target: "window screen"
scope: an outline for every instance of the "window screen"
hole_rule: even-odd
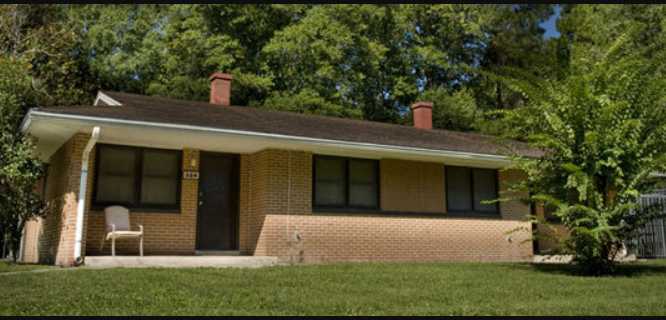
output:
[[[455,167],[448,167],[446,171],[447,187],[448,207],[450,211],[472,211],[471,182],[471,168]]]
[[[177,209],[179,203],[180,165],[180,152],[176,151],[104,145],[98,145],[97,175],[93,203],[98,206],[121,205],[135,208]]]
[[[497,171],[490,169],[471,168],[463,167],[446,167],[446,171],[445,175],[446,183],[447,207],[449,212],[460,213],[498,214],[498,207],[497,203],[487,204],[481,203],[484,201],[498,199],[497,180]]]
[[[353,207],[368,207],[372,208],[377,207],[377,189],[378,185],[377,172],[377,162],[370,160],[363,160],[349,159],[349,204]]]
[[[354,159],[338,157],[324,156],[315,156],[314,161],[314,184],[313,188],[314,192],[313,196],[314,206],[324,208],[378,208],[378,162],[374,160],[360,159]]]
[[[134,196],[136,192],[135,183],[137,154],[134,149],[126,148],[102,147],[99,153],[99,163],[97,185],[97,195],[96,200],[102,202],[112,202],[120,204],[130,204],[134,202]]]
[[[315,180],[315,204],[321,206],[344,206],[346,201],[345,196],[345,160],[342,158],[317,157],[315,164],[316,175]]]
[[[151,204],[172,205],[177,204],[177,194],[179,167],[179,155],[172,152],[145,150],[143,154],[143,165],[141,187],[141,203]]]
[[[495,170],[483,169],[473,169],[474,201],[474,211],[486,213],[497,213],[497,203],[487,204],[483,204],[482,201],[493,200],[497,199],[497,174]]]

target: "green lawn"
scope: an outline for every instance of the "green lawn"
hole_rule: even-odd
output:
[[[662,315],[666,314],[666,261],[652,261],[623,266],[619,276],[597,278],[574,276],[561,266],[534,266],[527,264],[433,263],[425,264],[403,263],[371,263],[274,267],[261,269],[86,269],[0,276],[0,315],[47,315],[51,314],[108,315],[172,314],[177,315]]]
[[[5,261],[0,260],[0,273],[14,272],[34,270],[41,269],[50,268],[54,268],[52,267],[43,265],[25,264],[19,264],[9,263]]]

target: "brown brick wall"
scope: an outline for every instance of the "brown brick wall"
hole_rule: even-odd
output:
[[[83,149],[89,138],[88,134],[80,133],[75,135],[56,152],[50,159],[44,198],[47,202],[49,209],[44,217],[28,222],[26,226],[24,244],[24,261],[63,265],[73,265],[76,212]]]
[[[39,238],[42,233],[43,222],[41,218],[37,218],[26,222],[25,226],[25,230],[23,234],[23,251],[22,262],[27,263],[39,263]]]
[[[384,159],[380,161],[380,188],[381,192],[380,196],[381,206],[382,210],[408,212],[435,212],[442,213],[446,211],[444,187],[444,166],[440,164],[423,162],[408,161],[389,159]]]
[[[500,199],[526,199],[528,195],[526,192],[515,191],[509,189],[513,186],[526,178],[526,173],[517,170],[512,169],[508,170],[498,170],[499,194]],[[499,203],[500,207],[500,211],[503,219],[510,220],[525,220],[530,213],[530,208],[528,204],[520,200],[512,200],[508,201],[503,201]]]
[[[531,243],[524,241],[530,238],[529,230],[507,235],[506,231],[526,226],[525,222],[510,220],[501,220],[407,217],[375,217],[352,215],[266,215],[257,243],[257,255],[278,256],[284,260],[296,262],[359,261],[433,261],[437,260],[450,261],[522,261],[530,258],[532,254]]]
[[[532,255],[531,243],[525,240],[530,237],[531,225],[522,219],[529,213],[529,207],[517,201],[505,202],[500,205],[502,219],[484,219],[436,217],[424,217],[412,212],[400,217],[391,217],[376,213],[313,213],[311,208],[312,158],[311,153],[276,150],[265,150],[258,153],[241,156],[241,252],[248,254],[278,256],[286,260],[310,262],[356,260],[457,260],[492,261],[525,260]],[[384,210],[418,212],[444,212],[443,165],[438,164],[392,160],[381,160],[381,202]],[[508,171],[499,173],[500,187],[505,196],[511,181],[523,179],[519,172]],[[507,234],[509,230],[521,229],[523,231]],[[394,199],[409,202],[408,207]],[[422,181],[421,186],[413,181]]]
[[[256,244],[264,224],[264,219],[267,214],[294,214],[298,215],[311,214],[312,155],[306,152],[277,150],[265,150],[253,154],[241,155],[240,176],[241,176],[240,201],[240,251],[245,254],[261,254],[255,251]]]
[[[130,211],[130,222],[133,228],[138,230],[138,225],[144,225],[144,253],[148,255],[153,254],[180,254],[189,255],[195,253],[198,186],[198,180],[181,179],[181,195],[180,212],[152,212]],[[110,254],[110,242],[107,241],[102,252],[99,250],[105,231],[103,211],[90,210],[86,215],[86,254],[91,255]],[[117,254],[138,254],[138,239],[121,239],[116,242]],[[183,152],[183,170],[198,170],[199,158],[199,151],[186,149]],[[91,155],[91,163],[94,163],[95,149]],[[90,176],[94,177],[94,169],[90,168]],[[89,196],[87,208],[90,208],[91,196]],[[92,190],[92,178],[89,184],[89,190]],[[192,160],[196,161],[196,166],[192,167]]]
[[[502,219],[451,218],[445,216],[444,171],[441,164],[386,159],[380,162],[380,175],[381,205],[385,211],[408,211],[412,213],[401,216],[387,216],[381,213],[313,213],[311,205],[312,187],[312,153],[270,149],[251,154],[241,154],[240,177],[240,249],[243,254],[273,255],[294,261],[387,260],[523,260],[531,255],[531,244],[525,241],[531,226],[521,219],[530,212],[528,206],[516,201],[500,204]],[[54,214],[49,214],[42,223],[36,223],[41,231],[39,251],[40,261],[50,260],[60,264],[72,263],[74,238],[73,229],[80,168],[80,157],[87,138],[86,134],[77,134],[52,157],[47,188],[47,198],[60,203]],[[133,226],[143,224],[145,231],[145,254],[193,254],[195,250],[198,181],[182,179],[181,208],[180,213],[132,212],[130,218]],[[85,253],[89,255],[108,254],[108,243],[104,252],[98,251],[104,233],[104,214],[95,210],[85,213]],[[518,171],[501,171],[499,175],[501,192],[505,193],[510,182],[524,178]],[[119,254],[136,254],[138,250],[136,239],[120,240],[117,245]],[[193,158],[198,165],[199,151],[185,149],[183,153],[183,169],[197,170],[189,166]],[[86,204],[89,209],[93,186],[95,149],[92,151]],[[425,217],[418,212],[440,212],[443,217]],[[506,232],[522,226],[526,231],[507,235]]]
[[[536,214],[539,219],[544,222],[537,224],[537,233],[536,237],[538,249],[538,254],[555,254],[561,252],[564,248],[564,242],[570,234],[567,228],[561,224],[552,222],[545,221],[545,213],[543,205],[538,205],[536,208]]]

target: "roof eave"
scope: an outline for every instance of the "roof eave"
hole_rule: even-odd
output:
[[[328,148],[335,147],[360,150],[371,152],[386,152],[410,154],[416,156],[453,158],[462,160],[471,160],[492,163],[497,166],[507,166],[512,162],[509,156],[447,150],[442,150],[391,145],[387,145],[339,140],[326,139],[249,131],[217,128],[201,126],[130,120],[104,117],[86,116],[56,113],[39,110],[30,110],[24,122],[24,132],[28,131],[33,118],[58,119],[64,119],[82,121],[91,126],[96,125],[125,125],[149,128],[184,130],[194,132],[216,133],[230,135],[249,137],[256,137],[283,142],[294,142],[301,145],[306,144],[316,145]]]

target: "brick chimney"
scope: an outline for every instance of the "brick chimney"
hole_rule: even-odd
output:
[[[411,105],[411,109],[413,114],[413,124],[415,128],[424,129],[432,129],[432,113],[433,103],[428,101],[419,101]]]
[[[226,73],[216,72],[211,75],[209,79],[211,83],[210,92],[210,98],[209,102],[212,104],[218,104],[224,106],[230,106],[231,85],[232,79],[232,75]]]

